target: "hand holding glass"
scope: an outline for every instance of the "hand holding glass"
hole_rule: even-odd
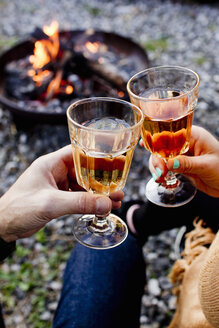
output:
[[[122,189],[125,184],[132,160],[134,149],[138,141],[143,121],[143,115],[139,108],[132,104],[122,100],[111,98],[90,98],[77,101],[70,106],[67,111],[68,124],[72,147],[76,174],[78,184],[88,191],[94,193],[109,195],[113,192]],[[81,217],[74,222],[73,231],[75,238],[84,245],[91,248],[102,249],[111,248],[118,245],[124,241],[127,236],[127,228],[124,222],[117,216],[110,213],[103,217],[95,215],[85,215]]]
[[[142,131],[142,139],[147,150],[161,157],[165,160],[187,152],[189,148],[189,143],[193,118],[193,112],[197,105],[199,81],[198,74],[189,69],[175,66],[161,66],[148,69],[138,73],[129,80],[127,87],[131,102],[139,107],[144,112],[144,121]],[[164,183],[160,184],[151,179],[146,186],[146,195],[149,200],[154,203],[161,206],[170,207],[180,206],[187,203],[194,197],[196,190],[184,176],[177,176],[170,170],[167,175]]]

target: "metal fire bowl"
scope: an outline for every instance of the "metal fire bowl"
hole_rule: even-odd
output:
[[[33,108],[28,108],[28,106],[22,108],[16,99],[10,98],[5,94],[4,81],[4,69],[6,65],[12,61],[21,59],[33,53],[35,39],[30,38],[19,43],[10,49],[0,55],[0,103],[13,114],[14,118],[21,123],[24,121],[31,121],[37,123],[51,123],[55,124],[66,123],[66,108],[60,113],[47,112],[45,106],[45,111],[41,112],[34,111]],[[60,39],[68,39],[75,45],[83,43],[85,44],[87,41],[94,42],[96,41],[104,43],[116,52],[128,57],[136,64],[136,72],[144,69],[150,66],[149,60],[147,55],[143,48],[130,39],[114,33],[105,32],[101,31],[75,30],[73,31],[63,31],[59,32]]]

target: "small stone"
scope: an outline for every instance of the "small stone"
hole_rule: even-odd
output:
[[[206,102],[202,101],[198,103],[198,109],[204,111],[208,109],[208,104]]]
[[[154,264],[154,270],[158,272],[163,271],[164,271],[168,270],[171,266],[171,264],[169,259],[166,255],[166,257],[162,257],[157,260]]]
[[[24,299],[25,297],[25,292],[23,291],[18,287],[16,287],[13,292],[17,299],[20,300]]]
[[[61,290],[62,286],[62,284],[61,283],[57,281],[54,281],[50,283],[49,286],[51,289],[56,291]]]
[[[153,278],[149,280],[148,283],[148,288],[147,286],[149,294],[156,296],[159,296],[161,294],[161,290],[159,286],[158,280]]]
[[[40,243],[36,243],[34,246],[35,250],[37,251],[41,251],[43,249],[43,245]]]
[[[161,312],[163,314],[167,313],[168,309],[166,304],[165,304],[163,300],[159,300],[157,305],[158,305],[159,310],[159,314]]]
[[[25,144],[27,141],[27,135],[25,134],[21,134],[20,136],[20,140],[19,138],[20,143]]]
[[[57,302],[53,302],[48,304],[48,309],[51,311],[55,311],[57,307],[58,302],[57,304]]]
[[[19,164],[17,162],[11,161],[7,163],[5,167],[5,170],[9,172],[9,174],[10,174],[18,170],[19,168]]]
[[[12,264],[11,266],[11,270],[14,272],[16,272],[20,270],[20,265],[18,264]]]
[[[172,288],[172,284],[171,283],[168,279],[169,278],[163,277],[162,277],[158,278],[158,279],[160,287],[164,290],[168,290]]]
[[[153,252],[151,252],[147,254],[147,262],[150,263],[154,263],[155,259],[156,261],[158,257],[157,253]]]
[[[45,313],[44,311],[40,317],[41,320],[44,321],[49,321],[51,318],[51,313],[49,311],[45,311]]]
[[[17,325],[21,323],[23,320],[22,316],[18,314],[17,313],[16,316],[15,315],[13,320],[15,325],[16,324]]]
[[[140,318],[140,324],[147,324],[149,321],[148,317],[145,315],[141,315]]]
[[[152,328],[160,328],[160,323],[159,322],[155,322],[152,324]]]
[[[149,295],[144,294],[142,298],[142,304],[146,307],[148,307],[152,305],[152,297],[153,296]]]

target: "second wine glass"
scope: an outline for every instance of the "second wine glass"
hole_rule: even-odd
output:
[[[134,75],[129,81],[127,87],[131,102],[141,108],[144,114],[144,121],[142,131],[142,138],[146,149],[167,161],[169,158],[173,158],[188,151],[189,147],[193,117],[193,112],[197,105],[199,82],[199,77],[197,73],[187,68],[175,66],[160,66],[147,69]],[[158,184],[152,179],[146,184],[146,197],[152,202],[158,205],[166,207],[175,207],[183,205],[189,202],[194,196],[196,192],[196,188],[182,175],[176,176],[175,172],[169,171],[163,184]]]
[[[68,108],[67,113],[68,123],[71,141],[73,148],[73,154],[77,183],[89,192],[103,194],[108,196],[113,192],[122,189],[125,184],[132,160],[134,149],[138,141],[143,121],[143,115],[139,108],[132,104],[121,99],[107,98],[90,98],[80,100],[74,103]],[[74,221],[73,231],[75,238],[84,245],[91,248],[104,249],[115,247],[124,241],[127,236],[127,228],[125,223],[118,217],[111,213],[104,216],[94,215],[85,215]]]

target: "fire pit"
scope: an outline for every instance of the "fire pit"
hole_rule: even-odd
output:
[[[12,112],[16,120],[52,123],[61,123],[66,122],[65,114],[67,108],[71,102],[82,98],[96,96],[109,96],[124,99],[128,99],[126,84],[129,78],[136,72],[149,66],[149,60],[145,51],[137,44],[129,39],[113,33],[90,30],[64,31],[58,32],[58,24],[54,22],[42,30],[36,29],[29,39],[18,44],[0,56],[0,103]]]

